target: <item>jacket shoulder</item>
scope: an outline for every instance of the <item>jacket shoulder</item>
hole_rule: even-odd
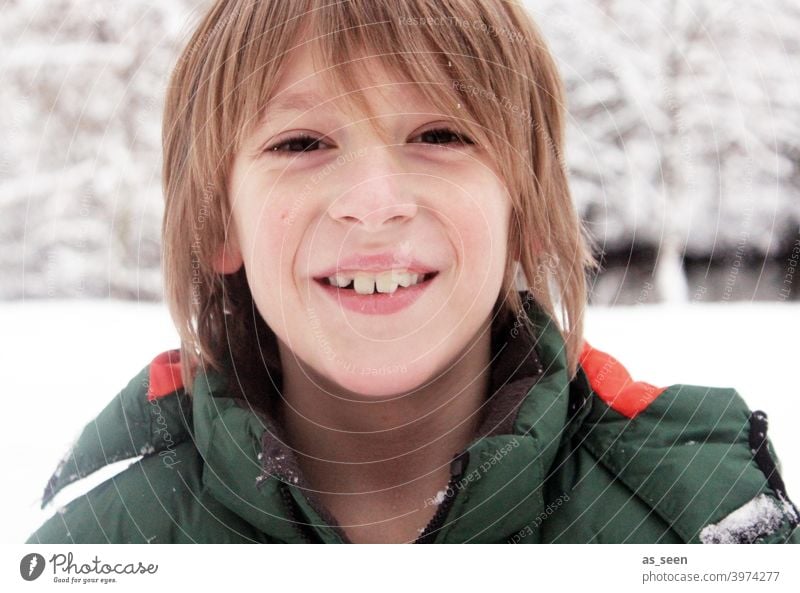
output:
[[[254,541],[260,536],[248,525],[206,493],[202,483],[203,461],[194,444],[191,399],[184,389],[181,381],[179,352],[174,350],[159,354],[135,376],[84,429],[75,443],[60,462],[46,485],[42,500],[43,508],[65,487],[114,462],[131,458],[133,462],[128,468],[62,507],[28,539],[28,543],[122,543],[216,541]]]
[[[185,442],[176,446],[170,459],[156,454],[147,455],[118,474],[62,507],[27,539],[27,543],[196,543],[207,542],[230,543],[261,541],[264,537],[208,494],[202,483],[203,462],[192,442]]]
[[[585,382],[589,398],[578,435],[585,450],[633,496],[637,497],[686,542],[719,543],[790,542],[800,519],[797,509],[788,496],[780,475],[778,458],[767,435],[767,415],[763,412],[750,410],[741,395],[733,388],[681,384],[659,387],[632,379],[623,365],[611,356],[585,344],[581,357],[580,380]]]
[[[112,463],[156,452],[169,451],[189,437],[191,430],[191,404],[180,380],[179,351],[167,351],[157,356],[128,382],[128,383],[82,431],[77,440],[59,463],[46,485],[42,498],[42,507],[46,506],[58,492],[68,485]]]

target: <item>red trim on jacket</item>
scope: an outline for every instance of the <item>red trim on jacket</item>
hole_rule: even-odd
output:
[[[149,369],[149,384],[147,392],[147,400],[152,401],[175,392],[183,387],[180,360],[180,350],[171,350],[162,353],[155,357],[151,363]]]
[[[640,381],[634,382],[626,368],[616,359],[610,355],[593,348],[585,340],[579,360],[588,378],[592,390],[606,403],[614,410],[629,418],[633,418],[648,407],[666,388],[656,386]]]

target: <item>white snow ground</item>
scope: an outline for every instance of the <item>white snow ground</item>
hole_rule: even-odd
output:
[[[7,404],[0,446],[6,453],[1,461],[4,478],[2,543],[20,543],[62,504],[130,464],[122,461],[64,491],[45,511],[39,509],[38,500],[45,484],[63,454],[82,429],[130,379],[158,353],[179,345],[165,306],[108,301],[4,303],[0,308],[0,357]],[[647,305],[615,308],[590,308],[587,317],[587,340],[595,347],[611,353],[627,367],[634,379],[658,385],[681,383],[736,387],[752,409],[761,409],[769,415],[769,433],[781,458],[788,494],[800,503],[800,460],[796,454],[800,440],[794,421],[800,409],[800,391],[795,384],[800,328],[800,304],[735,304],[723,303],[671,307]]]

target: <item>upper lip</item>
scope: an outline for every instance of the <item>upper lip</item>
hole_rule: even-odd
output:
[[[437,271],[435,268],[411,256],[387,252],[373,255],[363,254],[357,254],[340,259],[337,264],[322,271],[314,276],[317,279],[327,278],[339,273],[372,272],[378,272],[399,269],[407,270],[412,273],[424,274]]]

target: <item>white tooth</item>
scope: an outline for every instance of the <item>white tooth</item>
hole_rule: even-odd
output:
[[[397,282],[399,286],[406,287],[411,286],[411,276],[408,272],[402,271],[392,271],[396,275],[393,279]]]
[[[373,294],[375,287],[374,275],[369,274],[355,273],[354,284],[355,291],[359,294],[366,295]]]
[[[422,275],[414,273],[410,274],[411,280],[411,285],[413,285],[417,284],[418,279],[422,279],[420,278],[424,275]]]
[[[331,277],[327,277],[327,280],[330,285],[335,286],[336,286],[335,277],[336,276],[329,276]]]
[[[394,278],[394,271],[387,271],[379,274],[376,278],[376,288],[379,293],[394,293],[398,287],[398,282]]]
[[[333,285],[342,288],[346,287],[352,280],[352,276],[344,274],[335,274],[335,282],[333,282]]]

